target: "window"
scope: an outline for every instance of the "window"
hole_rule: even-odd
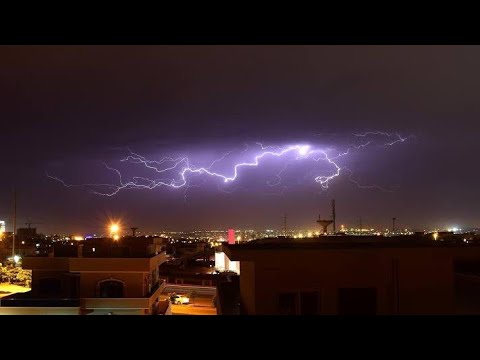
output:
[[[338,291],[338,303],[337,312],[341,315],[375,315],[377,311],[377,292],[376,288],[340,288]]]
[[[315,315],[319,314],[319,297],[317,292],[304,292],[300,293],[300,314],[303,315]]]
[[[99,297],[106,298],[120,298],[124,297],[124,283],[121,281],[112,279],[110,280],[106,280],[99,282]]]
[[[278,313],[282,315],[295,315],[296,313],[296,293],[284,293],[279,295],[278,302]]]
[[[61,280],[57,278],[43,278],[39,280],[39,296],[46,297],[56,296],[60,296],[62,291]]]

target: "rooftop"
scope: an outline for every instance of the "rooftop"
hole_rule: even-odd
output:
[[[39,254],[38,256],[62,257],[75,258],[81,257],[84,258],[146,258],[153,257],[162,252],[162,248],[161,239],[150,237],[125,237],[118,240],[114,240],[110,238],[95,238],[79,241],[68,241],[55,243],[52,250],[49,254]]]
[[[254,250],[287,249],[291,250],[315,248],[316,249],[357,249],[380,248],[406,248],[429,247],[453,247],[480,246],[480,237],[472,235],[446,233],[443,237],[438,236],[436,241],[431,234],[421,235],[379,236],[330,235],[308,238],[269,238],[259,239],[243,243],[230,245],[225,243],[221,246],[228,249],[243,250]]]

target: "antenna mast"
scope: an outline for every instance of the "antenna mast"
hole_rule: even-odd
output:
[[[13,232],[12,251],[12,262],[15,255],[15,249],[16,231],[16,189],[14,189],[13,210]]]
[[[336,216],[335,203],[335,199],[332,199],[332,213],[333,227],[333,231],[335,234],[336,230]]]

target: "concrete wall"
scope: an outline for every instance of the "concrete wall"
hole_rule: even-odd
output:
[[[240,264],[241,277],[240,278],[240,284],[241,304],[242,308],[241,311],[247,314],[256,314],[256,302],[255,279],[255,265],[253,262],[243,261]]]
[[[125,282],[124,293],[124,297],[129,298],[140,298],[145,296],[144,289],[145,289],[144,284],[146,275],[148,274],[142,273],[100,272],[102,273],[90,272],[82,272],[80,278],[80,298],[93,298],[97,296],[97,285],[99,281],[106,280],[111,278]]]

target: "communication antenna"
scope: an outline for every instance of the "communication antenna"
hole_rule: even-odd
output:
[[[136,229],[137,231],[138,227],[131,227],[132,232],[132,236],[135,237],[136,235]]]

